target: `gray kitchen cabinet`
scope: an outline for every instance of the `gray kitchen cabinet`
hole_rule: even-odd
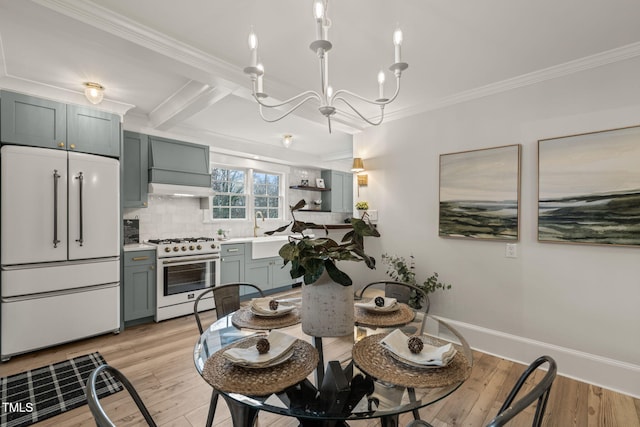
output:
[[[148,135],[125,131],[123,135],[123,154],[122,158],[123,178],[123,183],[122,206],[126,208],[148,207]]]
[[[120,120],[118,115],[108,113],[81,106],[65,104],[7,91],[0,91],[0,116],[1,124],[0,138],[3,143],[43,147],[116,157],[120,156]]]
[[[293,284],[294,282],[290,275],[290,263],[283,269],[284,261],[280,256],[258,259],[252,259],[251,254],[251,243],[247,243],[245,254],[245,281],[259,286],[263,291],[267,291],[273,289]]]
[[[156,304],[156,257],[155,250],[143,250],[139,251],[129,251],[124,253],[123,307],[123,311],[125,324],[131,324],[138,323],[146,319],[152,320],[155,314]]]
[[[332,170],[322,170],[321,175],[327,188],[331,188],[331,193],[327,196],[323,196],[322,201],[322,210],[334,212],[349,213],[353,212],[353,175],[350,173]]]
[[[237,243],[233,244],[221,244],[221,270],[220,274],[221,280],[221,284],[245,282],[245,243]]]

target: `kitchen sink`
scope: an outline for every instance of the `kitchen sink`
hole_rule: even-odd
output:
[[[285,235],[279,235],[277,236],[271,236],[259,237],[252,240],[252,259],[259,259],[279,256],[279,250],[287,241],[289,236]]]

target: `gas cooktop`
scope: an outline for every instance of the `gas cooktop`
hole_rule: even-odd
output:
[[[149,239],[148,242],[154,244],[164,244],[181,243],[185,243],[208,242],[216,240],[210,237],[186,237],[184,238],[176,238],[154,239]]]

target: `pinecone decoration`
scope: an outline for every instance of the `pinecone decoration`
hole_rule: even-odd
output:
[[[269,308],[274,311],[276,311],[278,308],[279,304],[277,300],[273,299],[269,301]]]
[[[382,297],[379,296],[375,298],[374,302],[377,307],[384,307],[385,303],[385,299]]]
[[[408,347],[411,352],[411,353],[416,354],[420,353],[423,349],[424,345],[422,340],[417,336],[413,336],[409,338],[408,343]]]
[[[264,354],[268,352],[270,348],[270,344],[267,338],[261,338],[257,341],[256,346],[257,351],[258,349],[259,354]]]

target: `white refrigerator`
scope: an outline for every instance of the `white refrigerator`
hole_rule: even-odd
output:
[[[0,350],[2,361],[14,355],[106,332],[118,331],[120,326],[120,250],[119,163],[117,159],[60,150],[21,146],[3,146],[0,151],[1,177],[0,312]]]

